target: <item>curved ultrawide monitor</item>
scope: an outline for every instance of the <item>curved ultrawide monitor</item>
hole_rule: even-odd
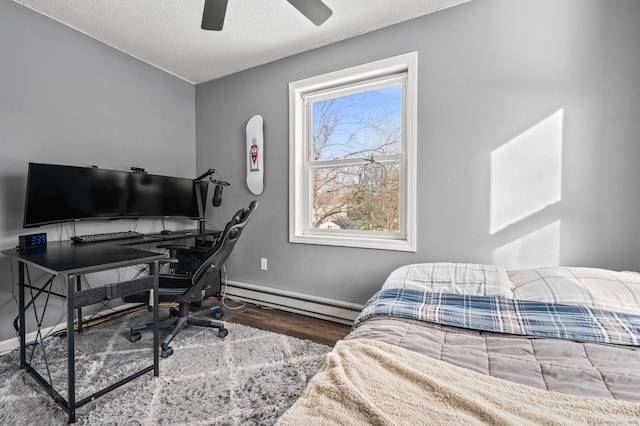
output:
[[[134,173],[130,175],[129,198],[126,214],[127,218],[180,218],[199,219],[199,214],[194,181],[193,179],[173,177],[149,174],[138,174]],[[202,201],[206,200],[207,190],[208,185],[202,185]]]
[[[86,219],[117,219],[126,217],[126,206],[129,177],[130,173],[126,172],[94,168],[34,163],[29,163],[25,204],[23,227],[31,227],[54,223]]]

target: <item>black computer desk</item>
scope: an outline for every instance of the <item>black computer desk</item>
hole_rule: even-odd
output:
[[[159,375],[158,284],[159,260],[167,258],[168,254],[138,249],[134,245],[167,242],[199,237],[198,232],[182,231],[168,235],[158,234],[149,234],[140,239],[98,243],[78,244],[69,241],[49,242],[46,246],[23,251],[16,249],[3,250],[1,253],[18,261],[20,366],[30,374],[68,414],[69,423],[75,422],[76,409],[148,372],[153,371],[154,377]],[[82,307],[142,292],[154,288],[153,318],[155,324],[153,342],[153,364],[79,401],[76,401],[75,374],[75,346],[74,333],[77,313],[77,331],[82,333]],[[34,288],[25,278],[29,265],[50,274],[52,278],[60,277],[67,282],[67,294],[62,296],[67,298],[67,321],[66,334],[68,350],[67,369],[67,395],[66,399],[54,388],[53,384],[32,367],[26,358],[26,348],[25,289],[29,288],[30,305],[38,294],[50,292],[53,279],[49,280],[48,288]],[[145,277],[83,290],[81,286],[82,277],[87,274],[142,264],[149,265],[149,274]],[[219,231],[207,231],[207,235],[217,235]],[[37,336],[41,336],[39,324]],[[36,338],[35,344],[42,344]]]

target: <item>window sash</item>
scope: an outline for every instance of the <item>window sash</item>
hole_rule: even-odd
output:
[[[372,79],[365,79],[352,82],[339,86],[334,86],[321,90],[315,91],[302,95],[302,99],[308,103],[325,100],[333,98],[347,96],[358,93],[384,88],[390,86],[401,84],[403,85],[403,91],[408,76],[408,72],[401,72],[394,74]]]
[[[305,166],[306,170],[304,184],[307,188],[307,202],[304,206],[304,215],[307,219],[304,224],[303,227],[305,233],[336,233],[345,235],[367,233],[376,234],[379,239],[386,235],[390,238],[404,238],[407,234],[407,222],[402,218],[406,217],[407,183],[405,158],[405,154],[386,155],[375,159],[376,163],[386,164],[400,164],[399,212],[400,228],[399,232],[379,231],[360,231],[344,229],[326,229],[318,230],[312,226],[314,221],[313,192],[313,176],[314,170],[333,167],[361,167],[366,165],[370,162],[363,159],[352,159],[328,160],[308,162]]]
[[[400,148],[402,153],[406,153],[406,137],[405,133],[406,125],[406,106],[407,86],[408,72],[402,72],[392,75],[385,76],[371,80],[354,82],[338,87],[333,87],[315,92],[307,93],[301,96],[304,107],[305,115],[303,131],[306,138],[303,144],[307,147],[305,161],[337,161],[337,159],[325,160],[313,160],[313,105],[314,103],[336,98],[367,92],[396,85],[400,85],[402,90],[401,104],[402,128],[402,132]]]

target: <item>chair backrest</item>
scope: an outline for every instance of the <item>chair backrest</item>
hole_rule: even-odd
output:
[[[253,214],[259,203],[254,199],[247,208],[238,210],[225,227],[224,231],[212,247],[203,258],[202,262],[193,274],[192,281],[192,287],[184,294],[176,298],[176,302],[186,302],[190,301],[201,300],[202,291],[209,285],[214,282],[220,270],[231,253],[235,245],[243,231],[247,223]]]

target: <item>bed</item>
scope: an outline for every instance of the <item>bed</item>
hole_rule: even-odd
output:
[[[321,424],[370,425],[445,424],[640,424],[640,274],[592,268],[562,267],[509,270],[496,265],[440,262],[406,265],[392,272],[382,287],[367,303],[354,323],[351,333],[328,354],[324,366],[310,381],[302,396],[278,420],[278,425]]]

